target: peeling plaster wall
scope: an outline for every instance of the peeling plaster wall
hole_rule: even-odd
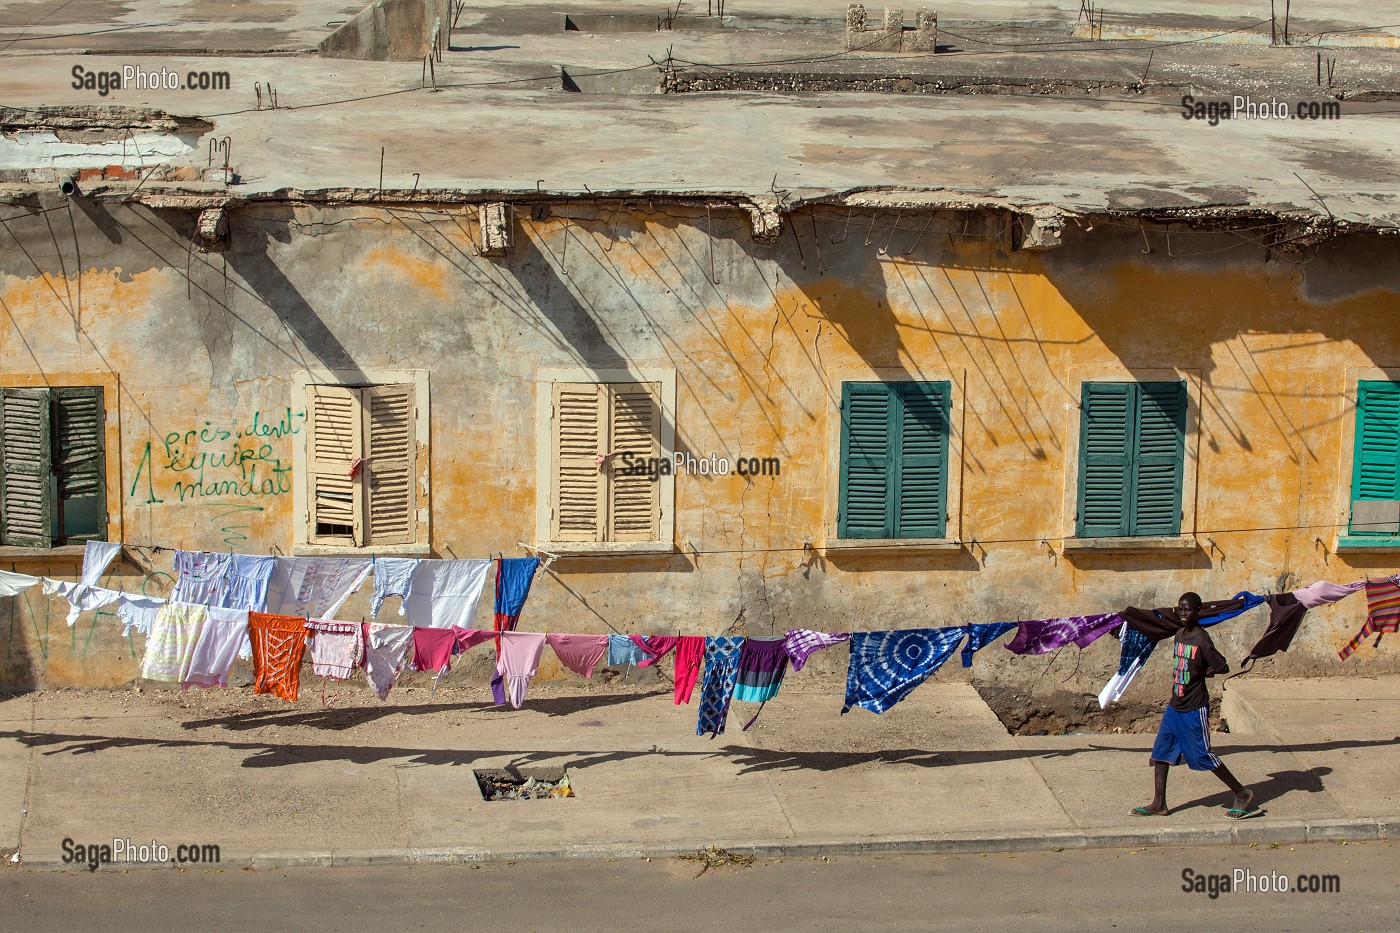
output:
[[[132,205],[52,202],[41,215],[9,207],[0,246],[0,370],[9,381],[45,373],[116,375],[120,485],[108,494],[128,545],[291,552],[293,453],[305,426],[290,374],[301,369],[426,369],[431,375],[431,545],[444,558],[520,553],[515,542],[541,540],[536,517],[535,378],[541,368],[674,369],[677,382],[677,448],[699,455],[781,457],[780,477],[676,477],[676,554],[566,558],[536,584],[522,624],[531,629],[649,631],[778,633],[795,625],[835,630],[1011,620],[1171,603],[1187,588],[1212,598],[1397,569],[1390,555],[1330,553],[1349,495],[1355,369],[1400,365],[1400,272],[1394,239],[1351,236],[1296,257],[1277,257],[1236,235],[1108,224],[1066,232],[1064,247],[1041,253],[1010,251],[1000,217],[800,210],[774,245],[752,240],[747,213],[632,202],[517,209],[514,251],[499,260],[477,256],[473,209],[255,206],[232,213],[230,252],[190,252],[194,215]],[[1072,469],[1080,379],[1177,368],[1200,384],[1188,450],[1195,467],[1195,551],[1127,554],[1063,551],[1060,540],[1073,525]],[[820,551],[829,522],[839,380],[876,376],[951,380],[962,455],[949,461],[962,494],[948,533],[970,543],[959,551]],[[128,683],[143,645],[106,614],[63,626],[64,605],[33,591],[0,603],[0,689]],[[1260,665],[1266,674],[1396,671],[1391,645],[1339,664],[1334,650],[1363,621],[1364,601],[1359,597],[1312,615],[1291,653]],[[1038,690],[1096,691],[1117,663],[1117,643],[1108,638],[1079,657],[1016,658],[996,647],[980,653],[972,675]],[[129,548],[111,583],[157,594],[169,589],[170,554]],[[0,567],[73,578],[77,560],[4,551]],[[1261,609],[1215,635],[1232,660],[1243,656],[1267,620]],[[1129,696],[1154,700],[1165,692],[1166,665],[1155,663]],[[840,649],[813,658],[815,674],[844,671]],[[367,587],[341,614],[357,619],[367,612]],[[484,651],[456,675],[478,676],[488,663]],[[561,675],[549,656],[540,676]],[[956,663],[939,676],[969,677]]]

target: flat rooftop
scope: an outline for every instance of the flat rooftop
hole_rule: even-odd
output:
[[[1071,212],[1249,211],[1312,214],[1378,228],[1400,228],[1400,13],[1340,2],[1312,3],[1288,24],[1290,46],[1272,46],[1268,4],[1170,0],[1166,3],[1118,2],[1090,27],[1076,2],[931,4],[939,13],[938,53],[847,52],[844,2],[754,2],[700,3],[487,3],[460,10],[447,50],[426,78],[424,63],[322,59],[315,46],[362,7],[357,3],[74,0],[57,6],[30,0],[0,4],[0,199],[51,189],[54,172],[122,164],[144,179],[138,196],[357,200],[381,195],[426,200],[552,195],[732,197],[870,201],[931,206],[1044,206]],[[73,87],[75,75],[129,70],[227,74],[227,86],[208,90]],[[1291,108],[1287,119],[1184,119],[1183,96],[1223,106],[1237,97]],[[208,167],[223,160],[225,138],[234,184]]]

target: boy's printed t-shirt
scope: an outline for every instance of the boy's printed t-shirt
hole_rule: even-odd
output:
[[[1174,687],[1169,706],[1179,711],[1186,712],[1209,706],[1210,700],[1206,685],[1206,676],[1227,673],[1230,665],[1216,649],[1208,633],[1201,627],[1189,633],[1183,629],[1177,633],[1173,640],[1174,672]]]

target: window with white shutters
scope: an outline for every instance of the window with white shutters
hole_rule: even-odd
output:
[[[44,388],[3,387],[0,391],[0,544],[27,547],[49,547],[104,538],[107,532],[105,448],[105,417],[102,388],[88,385]]]
[[[417,542],[417,413],[413,384],[365,386],[307,385],[306,493],[307,543],[356,547],[410,544]]]
[[[663,454],[661,439],[661,384],[660,383],[554,383],[552,403],[552,482],[550,506],[550,535],[558,542],[640,543],[660,541],[661,490],[656,470],[638,469],[636,464],[660,465]]]

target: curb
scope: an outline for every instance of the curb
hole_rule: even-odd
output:
[[[670,858],[694,852],[712,844],[736,853],[764,858],[913,854],[954,854],[1184,846],[1282,844],[1400,839],[1400,819],[1355,818],[1258,823],[1254,821],[1224,826],[1195,826],[1136,832],[1116,829],[1030,834],[987,834],[881,840],[857,839],[761,844],[739,841],[697,841],[691,844],[593,844],[529,850],[510,850],[467,847],[394,848],[347,850],[277,850],[231,853],[216,865],[189,865],[188,870],[243,868],[360,867],[433,864],[480,864],[489,862],[600,859]],[[36,870],[87,870],[52,858],[23,859],[18,867]],[[102,871],[175,868],[169,864],[123,864],[103,866]]]

